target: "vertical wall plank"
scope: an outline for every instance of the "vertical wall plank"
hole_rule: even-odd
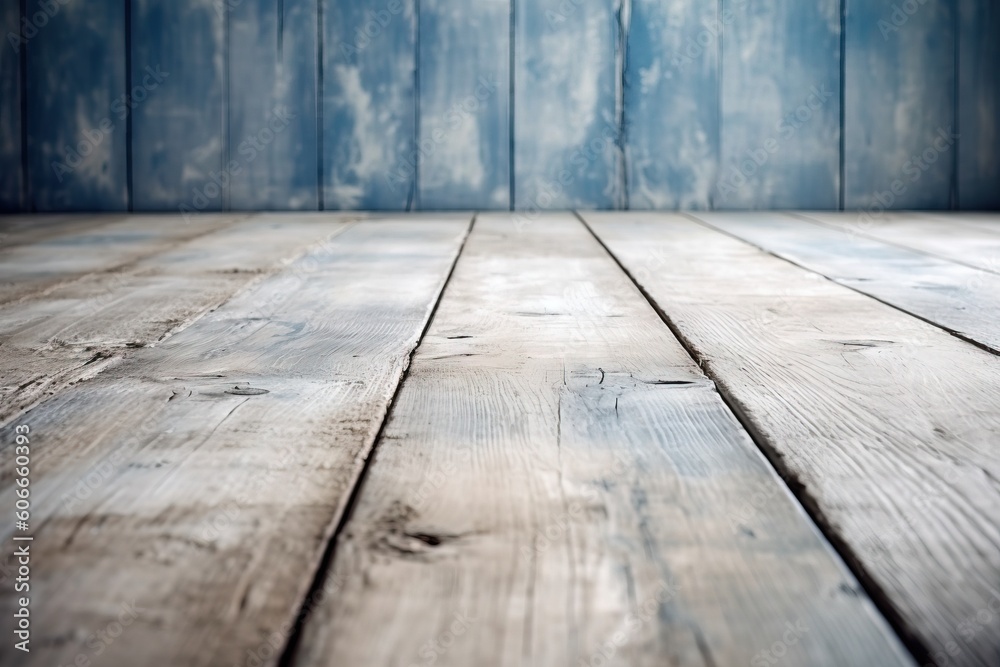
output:
[[[125,4],[120,0],[100,0],[63,3],[39,0],[27,2],[27,15],[35,17],[47,16],[44,22],[38,21],[37,35],[27,42],[27,77],[28,185],[34,211],[124,211],[128,203],[126,151],[126,73]]]
[[[419,20],[419,152],[418,205],[425,209],[508,209],[510,202],[510,126],[509,120],[510,0],[482,0],[472,3],[467,0],[421,0]]]
[[[981,0],[960,0],[958,91],[959,131],[958,176],[958,207],[964,209],[1000,209],[1000,39],[1000,4]]]
[[[515,208],[522,210],[582,208],[615,208],[624,205],[617,94],[620,86],[618,38],[620,27],[615,9],[620,3],[613,0],[515,0],[515,92],[514,96]]]
[[[723,12],[732,12],[733,19],[725,27],[722,55],[721,165],[715,200],[716,208],[835,208],[839,207],[840,134],[840,0],[803,0],[797,3],[780,0],[723,0]]]
[[[21,137],[20,86],[20,0],[0,0],[0,25],[5,42],[0,47],[0,211],[16,211],[22,209]]]
[[[954,112],[955,83],[955,42],[953,0],[844,0],[847,4],[845,44],[845,209],[916,208],[949,208],[955,159],[952,132],[956,131]]]
[[[718,167],[719,134],[718,127],[719,89],[718,52],[724,24],[716,3],[694,3],[687,0],[633,0],[625,76],[626,149],[629,207],[635,209],[709,209]]]
[[[224,107],[225,85],[225,28],[227,7],[236,5],[241,0],[133,0],[132,31],[132,90],[151,87],[156,76],[164,80],[142,100],[133,98],[133,202],[136,210],[221,210],[225,204],[225,188],[228,178]]]
[[[229,141],[231,158],[239,164],[230,189],[231,208],[236,209],[298,210],[318,208],[318,190],[316,90],[317,58],[317,0],[244,0],[230,8],[230,50]]]
[[[327,0],[324,5],[323,118],[324,204],[326,209],[360,209],[403,210],[412,207],[416,191],[417,156],[415,151],[416,117],[415,75],[416,69],[416,0]]]

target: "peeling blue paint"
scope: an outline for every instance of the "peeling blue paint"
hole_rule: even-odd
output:
[[[840,0],[803,0],[789,3],[782,0],[722,0],[723,33],[722,48],[720,162],[713,203],[717,209],[835,209],[839,206],[840,86]]]
[[[484,0],[474,3],[463,0],[422,0],[420,8],[419,96],[418,207],[428,209],[510,208],[509,165],[509,35],[507,29],[510,8],[508,0]]]
[[[721,26],[717,5],[686,2],[665,3],[660,0],[634,0],[624,87],[624,104],[627,111],[626,136],[629,206],[634,209],[710,209],[712,191],[716,180],[719,144],[719,78],[718,55]]]
[[[244,0],[229,10],[230,24],[229,127],[229,162],[235,165],[230,191],[230,208],[236,210],[314,210],[318,208],[317,155],[319,151],[316,106],[317,49],[315,23],[317,19],[315,0],[279,0],[276,9],[274,0]],[[281,36],[285,31],[296,37],[286,42]]]
[[[231,7],[248,0],[133,0],[132,81],[133,131],[133,201],[135,210],[204,211],[224,209],[227,188],[232,176],[226,165],[225,53],[227,14]],[[165,79],[154,90],[144,91],[149,69],[165,73]]]
[[[914,13],[904,12],[899,0],[847,0],[845,47],[845,205],[846,209],[892,208],[945,209],[952,207],[952,190],[955,160],[954,143],[940,149],[939,133],[957,131],[955,113],[955,0],[913,1]]]
[[[27,4],[28,14],[33,15],[53,7],[57,10],[27,43],[27,104],[30,111],[27,117],[28,173],[32,206],[37,211],[63,211],[86,210],[123,211],[127,209],[126,132],[126,109],[121,102],[125,91],[125,60],[121,57],[125,42],[125,16],[123,2],[104,0],[100,2],[56,4],[33,0]]]
[[[100,0],[66,3],[40,27],[31,24],[42,0],[0,0],[0,16],[7,42],[0,51],[0,210],[142,210],[507,209],[1000,208],[1000,9],[985,0],[810,0],[791,4],[772,0],[546,0],[331,0]]]
[[[412,204],[417,181],[416,124],[416,6],[414,0],[337,0],[326,3],[324,11],[324,89],[323,110],[324,200],[326,209],[407,210]]]
[[[516,208],[525,210],[582,208],[609,209],[616,208],[623,194],[617,101],[618,25],[616,18],[616,4],[607,0],[513,0],[516,4],[515,101],[515,150]]]

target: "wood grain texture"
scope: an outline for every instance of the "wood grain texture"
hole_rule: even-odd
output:
[[[33,211],[126,211],[128,206],[126,150],[126,45],[125,4],[119,0],[102,0],[86,3],[31,0],[26,5],[29,14],[50,16],[27,47],[27,108],[28,186]]]
[[[1000,485],[996,443],[1000,430],[1000,359],[901,312],[677,215],[586,215],[593,228],[669,318],[728,399],[759,435],[772,459],[839,545],[872,590],[879,593],[916,646],[926,650],[920,664],[979,666],[993,665],[1000,654],[1000,598],[996,587],[1000,577]]]
[[[410,210],[415,196],[417,176],[415,75],[417,54],[416,36],[417,22],[415,0],[331,0],[324,3],[323,18],[324,53],[323,78],[323,124],[324,202],[327,209]]]
[[[318,160],[317,77],[318,57],[317,0],[243,0],[229,9],[230,31],[229,50],[229,156],[239,164],[230,187],[230,208],[242,210],[318,210]]]
[[[127,362],[59,394],[24,416],[35,435],[32,466],[34,548],[46,557],[32,562],[32,619],[37,622],[31,654],[17,657],[22,665],[68,664],[78,655],[98,660],[89,637],[120,621],[123,603],[134,606],[127,627],[98,655],[101,665],[241,665],[252,653],[273,664],[338,517],[464,237],[468,219],[363,222],[156,347],[137,350]],[[3,470],[1,498],[13,503],[11,471]],[[4,590],[0,602],[4,618],[11,619],[12,590]],[[0,649],[5,665],[14,650],[7,641]],[[1,432],[12,443],[13,424]]]
[[[257,216],[175,246],[114,271],[95,272],[38,297],[0,310],[0,422],[6,422],[12,415],[65,386],[93,376],[129,356],[133,349],[151,346],[180,331],[248,285],[260,281],[316,243],[327,240],[344,228],[344,216],[288,215],[265,214]],[[155,225],[157,221],[147,219],[146,224]]]
[[[18,246],[0,250],[0,304],[41,295],[58,285],[74,281],[89,273],[116,271],[131,263],[164,250],[174,245],[212,232],[245,216],[220,214],[195,217],[186,222],[179,216],[107,216],[109,224],[47,239],[31,245]]]
[[[419,19],[419,173],[417,206],[429,210],[478,208],[507,210],[510,206],[510,40],[511,0],[483,0],[473,3],[462,0],[421,0]]]
[[[920,217],[937,220],[947,225],[957,224],[963,227],[973,227],[993,233],[1000,233],[1000,215],[993,213],[928,212],[914,212],[913,214]]]
[[[587,208],[615,208],[623,205],[622,153],[620,149],[621,33],[624,27],[620,4],[611,0],[513,0],[515,11],[514,171],[515,175],[515,208],[521,210]]]
[[[848,234],[871,238],[945,259],[978,269],[1000,274],[1000,224],[992,228],[963,223],[963,219],[950,214],[935,218],[911,213],[888,213],[882,218],[870,220],[846,213],[830,213],[810,212],[803,217],[845,230]]]
[[[715,390],[626,277],[576,218],[548,215],[519,235],[509,215],[480,216],[399,394],[350,519],[339,538],[324,588],[332,592],[313,610],[293,664],[305,667],[324,665],[717,665],[753,664],[785,636],[788,665],[910,665],[865,596],[789,495]]]
[[[729,233],[805,268],[937,325],[964,338],[1000,353],[1000,276],[991,273],[838,230],[824,227],[777,213],[748,214],[698,213],[699,218],[714,227]]]
[[[142,211],[212,211],[225,209],[226,189],[231,173],[228,167],[225,95],[227,9],[238,0],[177,0],[166,3],[155,0],[135,0],[132,5],[132,88],[148,91],[143,101],[133,93],[132,183],[134,209]]]
[[[983,209],[994,210],[1000,209],[1000,135],[1000,44],[996,37],[1000,32],[1000,6],[996,3],[977,0],[956,0],[959,14],[958,87],[958,124],[961,135],[959,146],[957,172],[957,208],[969,210]]]
[[[903,2],[895,0],[842,0],[846,3],[844,133],[845,168],[844,209],[945,209],[950,207],[956,133],[955,102],[955,0],[934,0]]]
[[[82,231],[104,225],[117,216],[85,214],[11,214],[0,216],[0,248],[6,248],[33,243],[78,231]]]
[[[722,46],[721,117],[721,158],[714,208],[810,208],[833,209],[839,208],[840,120],[840,0],[808,0],[803,2],[724,0],[722,7],[735,18],[726,26]]]
[[[22,198],[22,142],[20,64],[21,44],[23,40],[20,23],[20,0],[0,0],[0,29],[5,41],[0,50],[0,211],[12,211],[25,210]]]
[[[745,7],[720,11],[719,5],[691,3],[686,0],[633,0],[625,66],[624,98],[628,204],[631,209],[706,209],[711,207],[718,171],[719,143],[719,49],[725,27],[745,18]]]

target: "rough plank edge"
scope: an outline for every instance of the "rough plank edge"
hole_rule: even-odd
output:
[[[835,555],[853,575],[878,611],[888,623],[906,649],[920,665],[934,664],[931,660],[932,653],[889,602],[889,597],[868,572],[850,544],[838,534],[807,487],[785,463],[779,452],[756,427],[730,389],[724,378],[720,376],[663,309],[604,242],[582,215],[576,212],[577,217],[633,284],[684,348],[715,386],[722,399],[762,454],[784,483],[788,491],[828,544]],[[681,215],[703,226],[708,226],[691,215],[680,211]],[[724,234],[721,230],[707,227],[712,231]]]
[[[108,369],[118,365],[125,359],[124,349],[110,356],[96,355],[80,366],[69,370],[42,387],[42,391],[22,404],[14,408],[9,415],[0,419],[0,429],[5,428],[45,401],[77,383],[95,378]],[[307,245],[295,254],[278,260],[278,264],[272,270],[252,276],[247,282],[221,300],[198,313],[178,323],[148,347],[152,347],[180,333],[196,323],[208,314],[250,289],[283,270],[288,264],[304,256],[314,249],[332,240],[357,224],[358,220],[346,220],[342,226],[320,241]],[[69,280],[70,284],[83,279],[91,273]],[[61,284],[46,289],[45,294],[65,285]],[[36,297],[38,293],[24,297],[24,299]],[[171,248],[167,248],[162,251],[167,252]]]
[[[811,216],[808,211],[804,212],[786,211],[779,214],[836,231],[840,231],[853,236],[858,236],[877,243],[899,248],[908,252],[912,252],[942,261],[967,267],[974,270],[1000,274],[997,270],[986,268],[982,266],[925,250],[896,241],[873,235],[855,227],[841,227],[822,221]]]
[[[845,282],[839,282],[821,271],[804,265],[783,256],[753,242],[724,230],[715,227],[692,214],[679,210],[680,215],[708,229],[725,235],[759,250],[775,258],[779,259],[807,272],[820,276],[839,286],[847,288],[867,298],[871,299],[941,330],[964,342],[972,345],[994,355],[1000,355],[1000,349],[993,348],[986,344],[933,320],[924,317],[855,287]],[[887,245],[892,245],[880,239],[871,239],[877,242]],[[910,251],[920,252],[909,248],[905,249]],[[977,267],[976,270],[983,270]]]
[[[478,211],[472,215],[448,271],[438,288],[429,306],[426,318],[406,357],[405,364],[396,383],[391,397],[385,407],[375,436],[359,453],[364,457],[360,464],[355,466],[355,471],[347,486],[346,492],[341,494],[340,502],[322,536],[320,553],[315,557],[311,577],[305,577],[308,583],[297,599],[289,615],[293,620],[292,628],[274,663],[275,667],[291,667],[295,665],[305,626],[322,592],[335,557],[338,538],[351,518],[359,500],[376,450],[395,407],[402,388],[408,376],[416,352],[431,326],[445,291],[452,278],[478,216]]]

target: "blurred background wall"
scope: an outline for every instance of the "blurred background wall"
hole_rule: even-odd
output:
[[[811,208],[879,211],[883,208],[996,209],[1000,203],[1000,4],[994,0],[26,0],[0,0],[4,42],[0,55],[0,209],[27,211],[178,211],[265,209],[734,209]]]

